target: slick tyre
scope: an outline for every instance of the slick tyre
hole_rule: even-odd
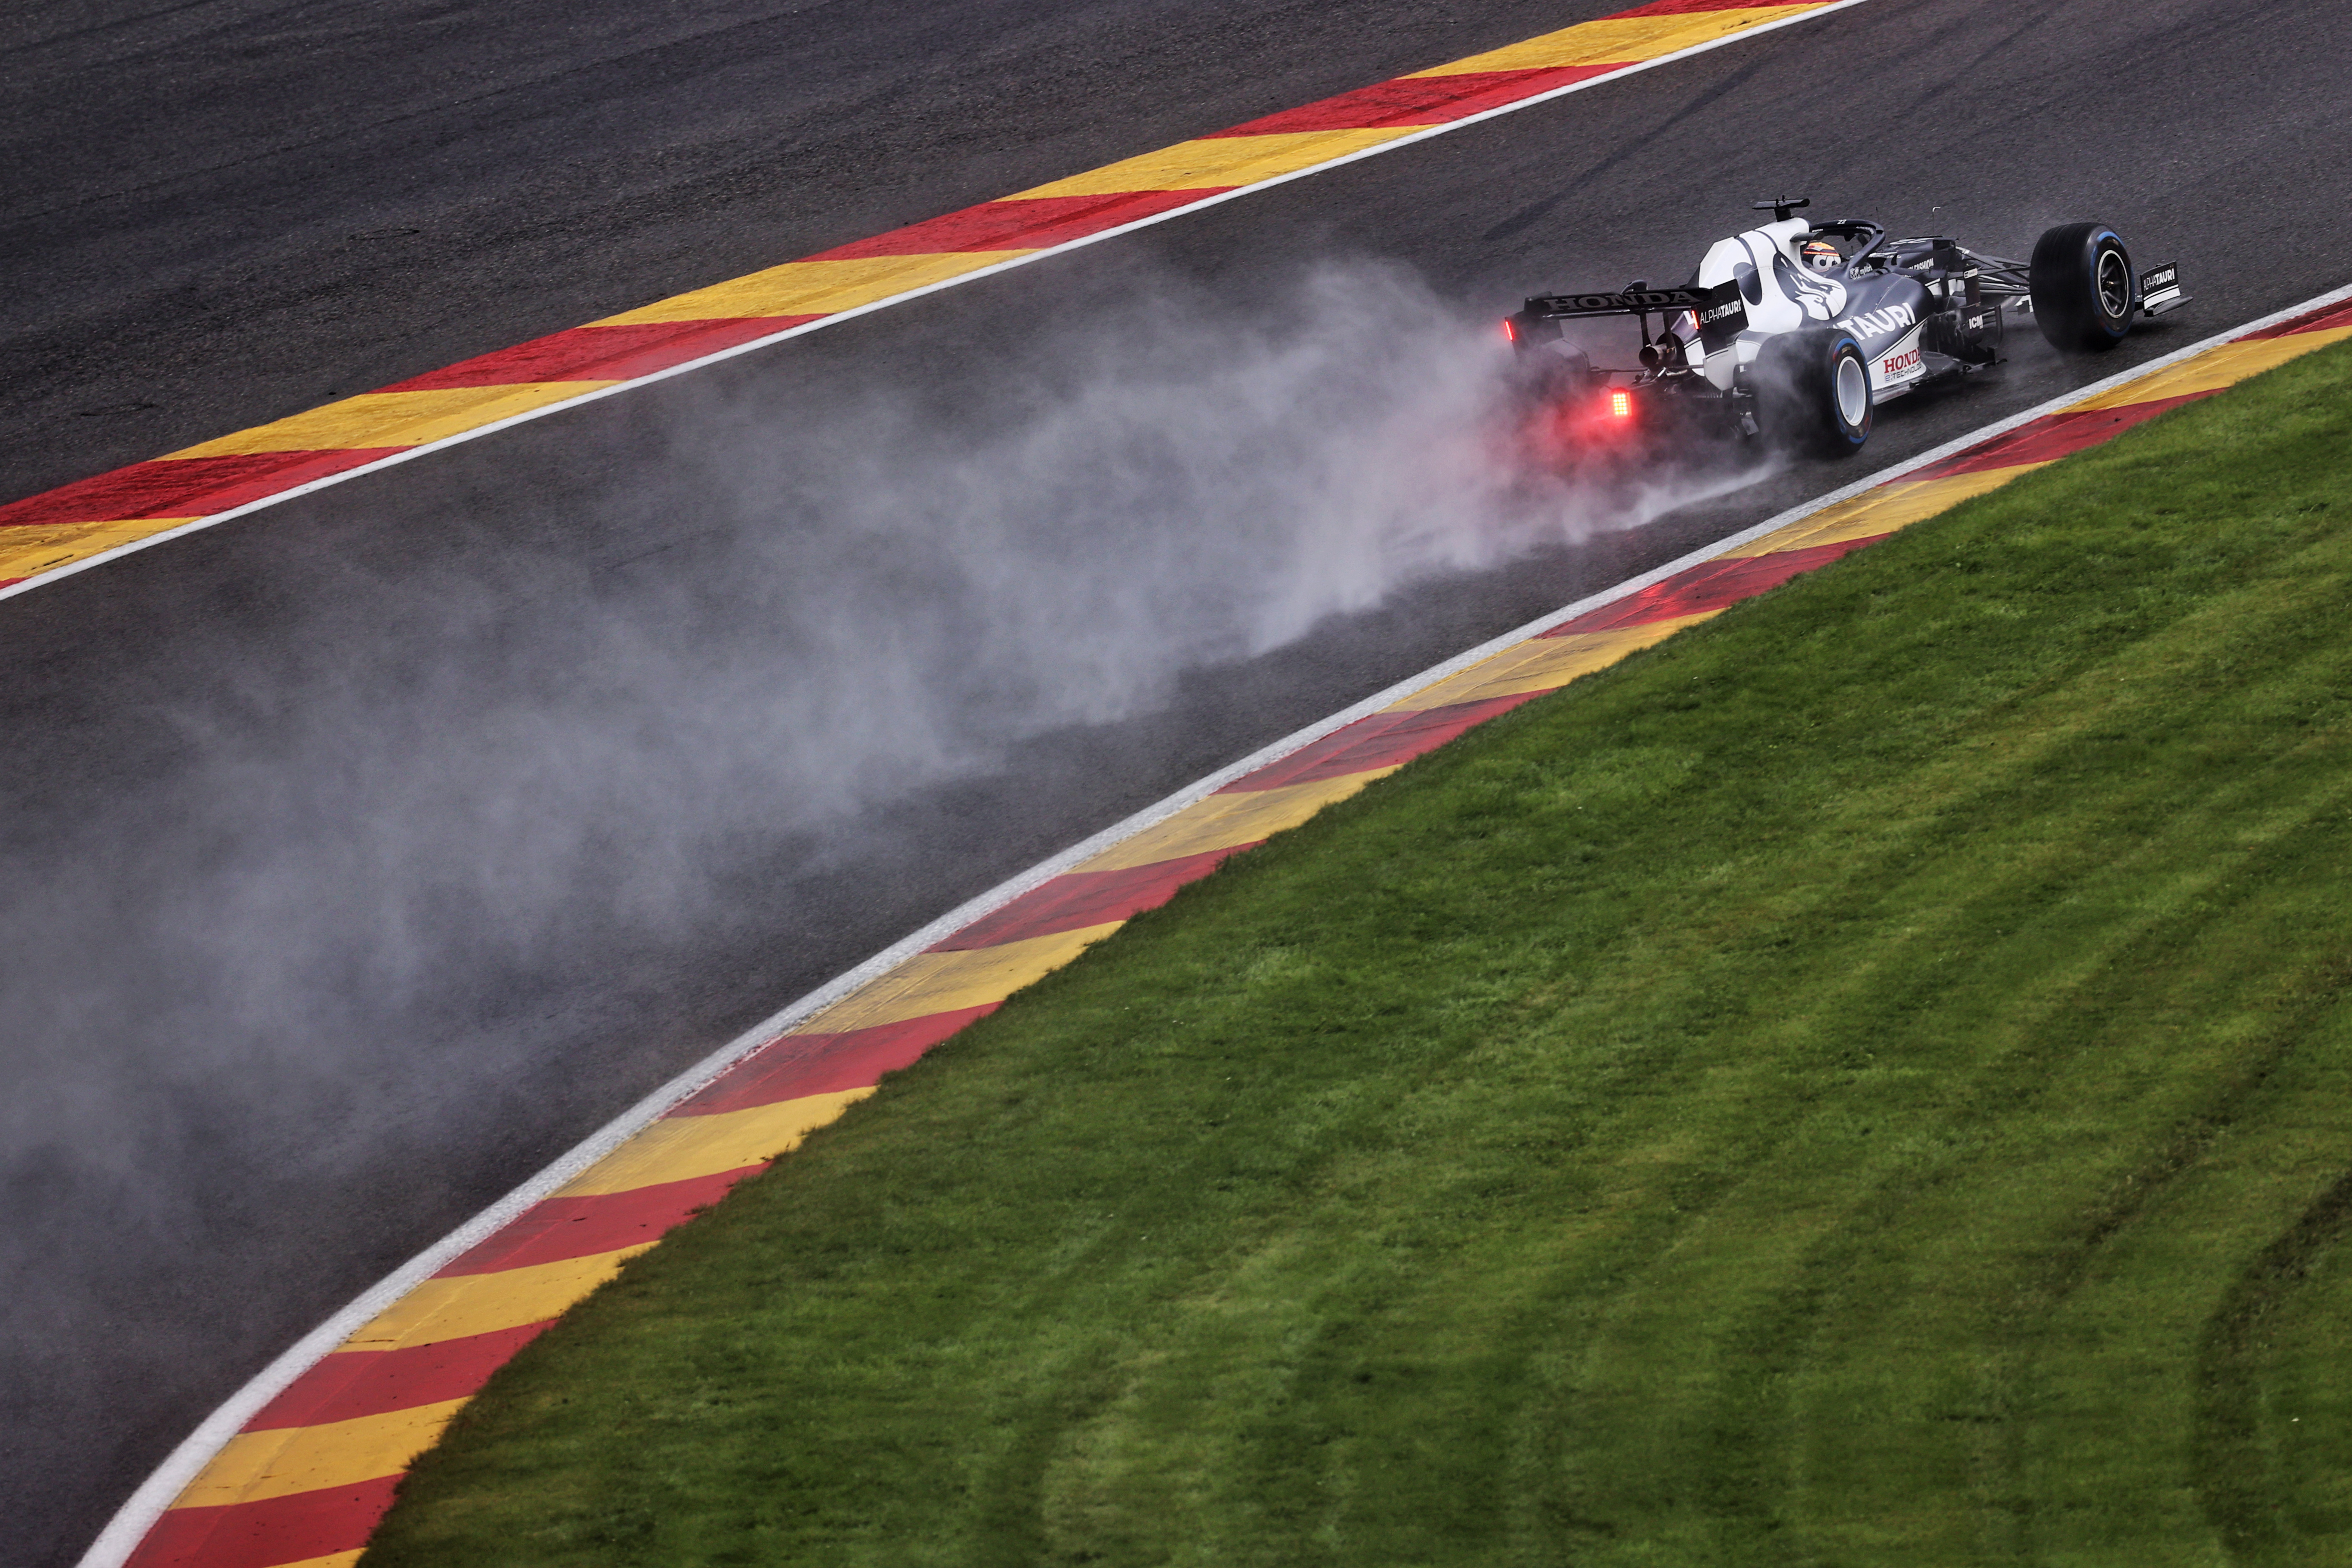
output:
[[[2034,318],[2044,338],[2063,352],[2099,352],[2115,348],[2129,331],[2138,303],[2136,279],[2126,246],[2115,230],[2096,223],[2077,223],[2052,228],[2040,237],[2031,258],[2029,279]]]
[[[1874,407],[1866,361],[1854,336],[1830,327],[1802,331],[1767,340],[1751,370],[1764,435],[1777,446],[1813,455],[1845,458],[1861,450],[1871,434]]]

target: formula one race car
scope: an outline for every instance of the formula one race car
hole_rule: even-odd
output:
[[[2006,313],[2030,314],[2048,342],[2066,352],[2113,348],[2137,321],[2185,304],[2176,263],[2135,273],[2122,238],[2105,225],[2081,222],[2047,230],[2026,263],[1972,252],[1947,237],[1890,239],[1879,225],[1852,218],[1815,224],[1794,215],[1807,198],[1780,197],[1754,204],[1775,220],[1713,245],[1686,285],[1656,289],[1639,280],[1620,290],[1533,297],[1505,323],[1526,383],[1559,435],[1579,445],[1619,432],[1655,438],[1703,433],[1753,438],[1832,456],[1855,452],[1868,440],[1876,404],[1985,369],[2002,361]],[[1568,320],[1635,317],[1641,331],[1640,370],[1601,370],[1562,328]]]

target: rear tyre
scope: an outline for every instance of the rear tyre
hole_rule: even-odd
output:
[[[1582,348],[1565,338],[1559,321],[1511,317],[1514,352],[1514,382],[1521,396],[1532,404],[1558,405],[1580,400],[1595,385],[1589,355]]]
[[[1518,363],[1521,383],[1530,395],[1546,405],[1557,406],[1581,401],[1596,385],[1589,355],[1580,347],[1563,342],[1542,345],[1537,351],[1523,354]]]
[[[2138,304],[2137,283],[2126,246],[2115,230],[2097,223],[2079,223],[2051,228],[2038,240],[2031,259],[2029,279],[2035,320],[2045,339],[2063,352],[2099,352],[2114,348],[2126,336]]]
[[[1819,456],[1845,457],[1859,451],[1869,438],[1875,407],[1865,359],[1854,336],[1831,327],[1801,331],[1767,340],[1750,370],[1764,435],[1776,445]]]

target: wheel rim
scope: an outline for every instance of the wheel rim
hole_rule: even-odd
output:
[[[1834,389],[1838,413],[1844,426],[1850,429],[1860,426],[1867,410],[1868,403],[1867,377],[1860,359],[1850,353],[1840,355],[1835,375]]]
[[[2102,310],[2110,320],[2127,316],[2131,300],[2130,278],[2128,265],[2122,252],[2112,247],[2103,247],[2099,254],[2096,266],[2096,287]]]

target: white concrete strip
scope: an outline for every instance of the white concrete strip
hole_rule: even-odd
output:
[[[119,1568],[171,1502],[248,1420],[343,1341],[424,1280],[611,1152],[761,1047],[909,958],[1112,846],[1157,825],[1212,793],[1357,721],[1528,639],[1870,489],[1895,481],[2031,422],[2301,314],[2352,297],[2348,285],[2273,313],[1990,425],[1897,466],[1828,493],[1481,644],[1299,731],[1177,792],[954,909],[754,1026],[654,1091],[541,1172],[365,1292],[284,1352],[206,1418],[131,1496],[81,1559],[79,1568]]]
[[[1789,16],[1456,120],[1312,165],[1208,196],[1184,205],[844,310],[655,372],[461,431],[117,546],[72,563],[33,575],[0,590],[1,600],[191,533],[439,450],[690,372],[845,321],[1141,229],[1287,183],[1422,142],[1427,140],[1864,3],[1861,0],[1837,0],[1817,10]]]

